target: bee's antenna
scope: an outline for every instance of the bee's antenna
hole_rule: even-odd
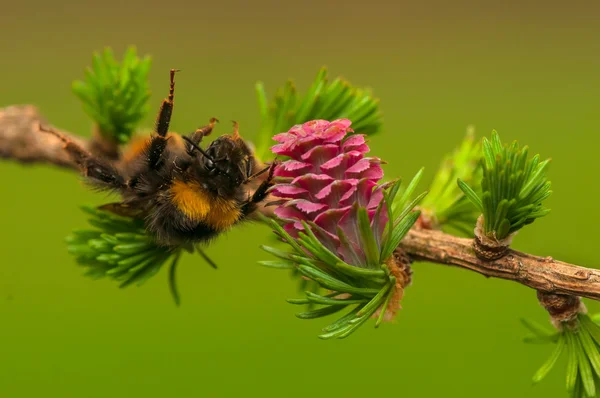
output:
[[[189,137],[185,136],[181,137],[191,145],[193,149],[197,150],[206,157],[219,172],[222,173],[231,179],[231,177],[227,171],[228,170],[224,169],[210,156],[201,148],[192,141]]]
[[[276,157],[270,165],[254,174],[247,177],[243,184],[245,184],[251,181],[266,172],[269,171],[271,176],[272,176],[274,169],[274,168],[278,163],[278,158]]]
[[[252,175],[248,176],[244,182],[244,184],[248,183],[249,182],[266,172],[271,168],[271,166],[267,166],[267,167],[263,169]]]
[[[214,163],[214,162],[213,158],[208,155],[204,150],[197,145],[188,137],[186,136],[181,137],[186,141],[196,150],[197,150],[204,156],[212,162]]]

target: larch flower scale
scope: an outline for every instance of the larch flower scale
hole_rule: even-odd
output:
[[[274,154],[285,159],[277,165],[274,172],[276,184],[270,190],[271,195],[280,199],[271,203],[277,206],[274,211],[275,217],[270,222],[278,236],[293,249],[290,253],[270,247],[262,247],[283,261],[264,261],[265,265],[296,269],[303,277],[316,282],[324,291],[306,293],[306,299],[287,300],[294,304],[320,305],[320,308],[298,314],[299,318],[308,319],[321,317],[352,307],[349,312],[324,329],[319,338],[346,338],[369,318],[376,318],[376,327],[383,321],[393,319],[399,308],[404,289],[411,281],[410,262],[397,248],[401,240],[421,214],[412,208],[424,197],[425,193],[410,201],[419,174],[400,195],[400,180],[380,184],[384,176],[380,158],[365,156],[370,150],[364,135],[354,133],[349,119],[339,119],[334,121],[314,120],[294,127],[272,138],[279,143],[271,148]]]

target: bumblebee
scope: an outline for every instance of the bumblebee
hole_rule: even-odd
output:
[[[205,126],[188,135],[180,135],[168,131],[174,104],[175,73],[179,70],[171,69],[170,74],[170,88],[168,97],[164,99],[157,117],[154,131],[149,138],[139,139],[131,143],[128,149],[118,160],[112,161],[90,153],[54,129],[39,129],[57,137],[64,142],[64,148],[76,164],[87,181],[97,190],[118,192],[122,201],[104,205],[99,208],[123,216],[143,219],[147,231],[154,236],[158,245],[171,247],[206,242],[248,218],[268,196],[267,191],[271,187],[275,162],[259,170],[260,166],[246,142],[240,137],[238,126],[234,121],[234,133],[217,137],[205,150],[200,147],[201,140],[210,134],[218,120],[214,118]],[[253,193],[248,193],[247,184],[267,171],[267,175]]]

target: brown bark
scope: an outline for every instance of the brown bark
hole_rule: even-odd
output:
[[[48,163],[67,168],[76,169],[75,165],[63,149],[63,145],[56,137],[39,131],[38,127],[40,123],[45,126],[51,127],[45,118],[39,114],[37,108],[31,105],[17,105],[0,109],[0,158],[12,159],[24,163]],[[87,141],[81,138],[65,133],[71,140],[89,150],[89,145]]]
[[[43,132],[38,129],[41,124],[44,128],[56,127],[49,124],[45,117],[41,115],[35,106],[29,105],[15,105],[0,109],[0,158],[13,159],[23,163],[47,163],[76,170],[75,164],[63,149],[63,143],[54,136]],[[75,135],[58,130],[70,139],[92,153],[111,159],[115,159],[119,157],[118,147],[115,143],[105,140],[96,128],[91,139],[87,140]]]
[[[563,295],[580,296],[600,301],[600,270],[581,267],[556,260],[550,257],[540,257],[509,249],[503,258],[490,261],[485,261],[478,258],[475,253],[472,239],[460,238],[436,230],[413,229],[405,237],[399,246],[415,260],[451,265],[471,270],[488,277],[494,277],[514,281],[539,291]]]

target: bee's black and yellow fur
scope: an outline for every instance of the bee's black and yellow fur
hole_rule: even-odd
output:
[[[43,130],[55,135],[64,142],[64,146],[88,181],[98,189],[118,192],[122,198],[121,202],[108,204],[100,208],[124,216],[143,218],[148,231],[154,235],[158,244],[166,246],[175,246],[192,243],[205,242],[247,218],[267,196],[267,190],[272,184],[273,166],[256,172],[257,163],[251,151],[239,134],[235,122],[233,134],[218,137],[204,150],[199,147],[202,138],[210,134],[217,119],[211,119],[210,124],[187,136],[182,136],[168,131],[173,107],[175,70],[171,70],[171,79],[169,95],[162,103],[157,119],[155,133],[146,139],[134,141],[118,161],[112,162],[90,153],[55,130]],[[247,194],[244,184],[268,170],[269,174],[252,195]]]

